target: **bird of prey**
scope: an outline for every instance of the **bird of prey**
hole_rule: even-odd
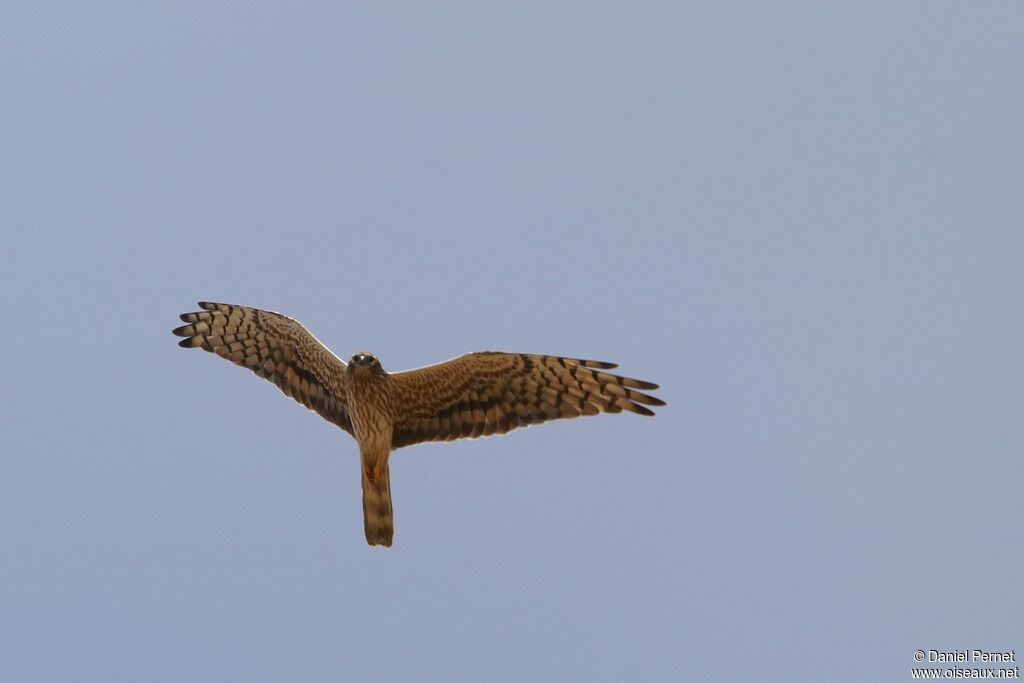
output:
[[[200,311],[180,315],[187,324],[173,330],[183,348],[204,348],[273,382],[286,394],[355,437],[360,449],[365,536],[370,545],[391,546],[394,532],[388,461],[392,450],[413,444],[502,434],[516,428],[555,419],[627,411],[643,415],[655,414],[646,406],[665,406],[663,400],[639,391],[658,389],[656,384],[601,371],[617,367],[613,363],[555,356],[494,352],[471,353],[438,364],[398,373],[386,373],[377,358],[366,352],[355,353],[348,364],[335,355],[298,322],[278,313],[237,305],[199,301]]]

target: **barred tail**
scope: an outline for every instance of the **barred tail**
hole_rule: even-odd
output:
[[[391,546],[394,532],[392,503],[390,488],[390,482],[387,458],[383,458],[383,463],[373,467],[368,467],[364,464],[362,468],[362,484],[365,536],[369,545]]]

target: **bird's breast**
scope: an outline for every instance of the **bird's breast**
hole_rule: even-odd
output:
[[[386,381],[379,381],[383,378],[358,378],[350,383],[348,394],[349,410],[355,436],[361,448],[390,451],[393,429],[393,421],[390,397]]]

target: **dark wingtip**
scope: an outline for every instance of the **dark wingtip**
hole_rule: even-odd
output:
[[[653,411],[641,405],[634,404],[632,411],[638,414],[646,416],[654,416],[655,414]]]
[[[193,338],[189,337],[178,342],[178,345],[183,348],[193,348],[191,342]]]
[[[219,304],[215,303],[206,301],[200,301],[196,303],[198,303],[199,307],[203,309],[208,311],[212,311],[217,310]]]
[[[184,326],[180,326],[175,328],[171,331],[173,335],[185,337],[192,334],[186,330],[191,326],[189,324]]]
[[[566,363],[577,366],[595,369],[611,369],[619,366],[615,363],[604,361],[588,359],[563,357],[553,357],[558,358]]]

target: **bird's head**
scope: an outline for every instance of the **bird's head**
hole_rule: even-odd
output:
[[[359,376],[382,373],[382,368],[378,359],[370,353],[360,352],[353,355],[348,366],[348,371]]]

